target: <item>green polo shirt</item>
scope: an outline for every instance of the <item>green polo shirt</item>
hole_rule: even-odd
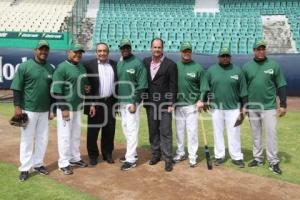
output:
[[[79,64],[75,65],[69,62],[70,61],[65,61],[61,63],[60,63],[54,73],[53,78],[53,82],[51,90],[51,93],[55,93],[60,95],[63,96],[67,103],[70,111],[77,111],[83,108],[78,106],[83,102],[84,94],[84,87],[85,85],[89,85],[86,74],[86,70],[82,64]]]
[[[11,85],[11,89],[14,90],[20,91],[22,96],[21,101],[21,108],[27,111],[36,112],[45,112],[49,111],[51,101],[50,94],[50,87],[52,80],[52,76],[54,71],[54,67],[47,63],[43,64],[37,63],[35,60],[31,59],[20,65],[14,77],[13,81]]]
[[[204,77],[205,72],[202,66],[192,60],[191,62],[187,63],[181,62],[177,62],[178,78],[178,85],[177,104],[180,106],[192,105],[196,103],[196,101],[200,100],[200,88],[201,82]]]
[[[277,88],[287,85],[284,75],[278,63],[271,59],[267,58],[265,61],[257,62],[253,60],[245,64],[243,69],[247,83],[248,91],[248,99],[249,109],[263,109],[265,110],[276,109],[276,96]]]
[[[139,103],[141,100],[141,93],[145,91],[148,87],[147,76],[146,68],[141,60],[132,55],[130,58],[119,61],[117,65],[118,83],[118,101],[121,103]]]
[[[201,92],[204,94],[209,91],[211,93],[210,100],[210,105],[212,109],[216,109],[227,110],[236,109],[240,108],[240,102],[241,98],[247,96],[247,88],[246,81],[244,75],[242,71],[237,65],[231,64],[227,67],[223,67],[218,64],[216,64],[208,68],[201,86]],[[203,95],[202,95],[201,99],[203,100]]]

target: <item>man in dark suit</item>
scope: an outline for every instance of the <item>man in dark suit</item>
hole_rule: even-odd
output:
[[[173,167],[172,158],[172,113],[174,109],[174,105],[176,100],[178,72],[176,64],[171,60],[164,56],[163,51],[163,41],[159,38],[154,38],[151,43],[151,47],[152,57],[145,58],[144,61],[147,71],[148,87],[147,93],[143,94],[144,104],[147,113],[149,132],[149,136],[152,153],[152,157],[148,164],[153,165],[157,164],[161,159],[161,151],[165,158],[165,171],[172,171]]]
[[[115,85],[117,79],[116,62],[108,59],[109,51],[108,45],[105,43],[98,43],[96,47],[96,58],[86,62],[84,65],[86,69],[88,76],[89,81],[91,85],[91,89],[90,93],[86,98],[85,103],[84,112],[88,117],[87,140],[87,145],[88,155],[90,159],[90,164],[95,165],[98,163],[99,151],[97,143],[99,131],[102,129],[101,146],[101,151],[103,159],[107,161],[110,164],[114,163],[112,156],[112,152],[114,148],[115,122],[116,122],[113,110],[113,106],[116,102],[115,95],[114,96],[116,90]]]

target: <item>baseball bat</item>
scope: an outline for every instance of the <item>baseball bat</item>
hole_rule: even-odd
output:
[[[200,113],[200,119],[201,125],[203,136],[205,148],[204,150],[206,159],[207,165],[208,170],[212,170],[213,166],[212,168],[212,162],[210,158],[210,154],[207,144],[207,138],[205,129],[202,116]]]

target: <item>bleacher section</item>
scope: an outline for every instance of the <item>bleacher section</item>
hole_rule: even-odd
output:
[[[300,5],[298,0],[268,0],[264,1],[256,0],[219,0],[220,12],[215,14],[211,13],[194,13],[195,0],[129,0],[125,1],[113,0],[101,0],[97,17],[97,21],[93,37],[93,46],[100,41],[108,42],[112,50],[117,50],[120,39],[124,37],[128,37],[132,40],[135,51],[148,51],[150,47],[150,42],[153,37],[160,37],[165,40],[165,51],[178,51],[180,44],[183,40],[188,40],[192,42],[196,53],[216,54],[222,46],[231,47],[233,54],[243,54],[252,53],[252,46],[255,39],[263,37],[263,29],[261,15],[274,15],[283,14],[287,15],[292,30],[293,36],[299,50],[300,46],[299,29]]]
[[[288,19],[289,24],[291,29],[292,35],[293,40],[295,40],[298,51],[300,51],[300,12],[300,0],[268,0],[264,1],[256,0],[220,0],[220,8],[221,12],[231,13],[230,15],[233,17],[242,13],[247,13],[252,16],[258,16],[261,22],[260,16],[281,15],[285,15]]]
[[[72,39],[71,38],[71,31],[66,29],[66,23],[76,0],[49,0],[45,1],[37,0],[5,0],[0,2],[0,47],[30,48],[35,47],[37,40],[46,39],[49,41],[51,48],[56,49],[66,49]]]
[[[61,27],[64,22],[65,18],[72,9],[74,4],[75,0],[49,0],[45,1],[37,0],[22,0],[13,5],[12,6],[12,1],[5,0],[0,2],[0,31],[18,31],[41,32],[59,32]]]

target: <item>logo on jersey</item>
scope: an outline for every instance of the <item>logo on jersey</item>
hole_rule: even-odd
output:
[[[187,73],[187,76],[194,78],[196,77],[196,74],[194,73]]]
[[[133,69],[129,69],[125,71],[129,73],[131,74],[134,74],[135,72],[135,70]]]
[[[272,69],[268,69],[270,70],[265,70],[264,73],[273,75],[274,74],[274,70]]]
[[[49,74],[47,75],[48,79],[52,79],[52,75]]]
[[[237,75],[233,75],[229,77],[232,79],[238,80],[239,78],[239,76]]]

